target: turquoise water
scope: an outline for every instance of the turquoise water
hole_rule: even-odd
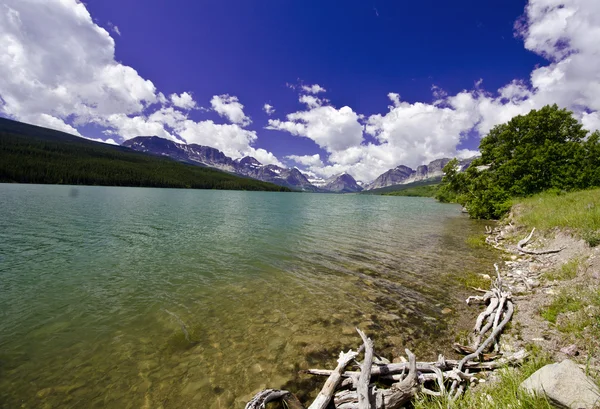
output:
[[[460,301],[446,276],[465,270],[489,270],[491,255],[468,248],[465,237],[482,232],[482,225],[465,218],[456,206],[440,204],[431,199],[352,195],[342,195],[0,184],[0,407],[5,408],[105,408],[240,408],[260,387],[283,387],[310,392],[315,385],[309,377],[298,375],[298,369],[333,365],[340,348],[356,347],[360,341],[353,329],[357,325],[374,337],[378,349],[393,357],[409,346],[424,356],[435,357],[446,337],[452,337],[441,311],[444,307],[458,308]]]

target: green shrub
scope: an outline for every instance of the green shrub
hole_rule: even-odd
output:
[[[450,161],[444,169],[443,185],[439,189],[437,197],[440,201],[455,201],[465,206],[471,217],[482,219],[498,219],[509,211],[511,198],[526,197],[549,190],[552,195],[561,195],[569,191],[587,188],[600,185],[600,133],[596,132],[588,137],[588,133],[577,120],[570,111],[554,105],[535,110],[525,115],[518,115],[505,124],[496,125],[482,140],[479,147],[481,157],[473,161],[467,171],[459,172],[457,160]],[[594,236],[593,243],[599,241]]]

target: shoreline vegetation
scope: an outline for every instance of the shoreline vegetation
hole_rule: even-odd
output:
[[[96,142],[61,132],[0,118],[0,183],[23,183],[143,187],[209,189],[290,192],[289,188],[283,187],[249,178],[241,177],[214,169],[183,163],[170,159],[133,151],[127,148]]]

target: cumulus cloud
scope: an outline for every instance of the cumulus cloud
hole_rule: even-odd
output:
[[[216,111],[220,116],[224,117],[233,123],[244,127],[249,125],[252,121],[245,114],[243,110],[244,106],[241,104],[236,96],[231,96],[227,94],[216,95],[211,98],[211,105],[214,111]]]
[[[432,86],[433,103],[410,103],[401,101],[400,95],[392,92],[388,94],[391,104],[387,113],[373,115],[365,119],[365,133],[374,139],[366,144],[356,126],[327,126],[325,118],[340,112],[312,95],[305,95],[301,101],[307,105],[308,110],[288,115],[286,121],[271,120],[266,128],[286,131],[292,134],[312,139],[329,154],[323,164],[301,160],[297,161],[313,173],[325,177],[345,171],[367,182],[386,170],[402,164],[414,167],[440,157],[449,156],[469,157],[477,152],[457,148],[468,134],[477,133],[483,137],[494,126],[517,116],[553,103],[572,109],[587,130],[600,129],[600,56],[596,39],[600,37],[600,3],[596,0],[529,0],[524,16],[515,25],[516,35],[523,38],[525,48],[548,59],[548,65],[534,68],[528,80],[514,80],[492,93],[482,90],[482,80],[476,81],[474,89],[450,95],[436,85]],[[356,124],[360,123],[360,116],[355,114]]]
[[[307,104],[307,110],[288,114],[285,121],[270,118],[267,129],[285,131],[298,136],[302,136],[311,139],[320,147],[328,152],[332,152],[346,149],[352,146],[360,145],[363,140],[363,125],[359,122],[360,116],[347,106],[338,109],[329,105],[321,105],[322,101],[312,96],[301,96],[300,100]]]
[[[175,94],[175,93],[170,95],[170,99],[173,105],[177,107],[185,110],[189,110],[193,109],[197,107],[197,105],[192,96],[191,93],[184,92],[179,95]]]
[[[322,92],[326,92],[326,89],[317,84],[312,84],[314,85],[302,85],[301,87],[302,91],[313,94],[317,94]]]
[[[265,103],[263,107],[263,111],[267,113],[267,115],[272,115],[275,111],[274,107],[271,105],[267,103]]]
[[[214,110],[234,124],[218,124],[211,121],[194,122],[188,118],[188,111],[199,107],[190,92],[166,96],[157,90],[152,82],[140,76],[135,69],[115,61],[115,43],[109,32],[95,23],[84,4],[77,0],[1,0],[0,5],[0,109],[0,114],[22,121],[63,131],[82,136],[77,128],[90,123],[103,127],[109,143],[142,135],[154,135],[181,142],[200,143],[215,147],[234,157],[252,154],[266,163],[279,163],[272,153],[251,146],[257,141],[257,133],[241,128],[250,122],[236,96],[215,96],[211,102]],[[109,22],[107,27],[118,36],[121,31]]]
[[[286,158],[291,160],[299,164],[311,167],[322,167],[323,163],[321,159],[319,154],[312,155],[301,155],[303,156],[295,155],[290,155],[286,157]]]
[[[116,62],[114,58],[114,42],[108,32],[94,23],[85,6],[76,0],[5,0],[0,6],[0,68],[0,96],[2,100],[0,112],[14,118],[24,120],[43,114],[65,121],[72,117],[75,123],[85,123],[99,117],[107,117],[116,113],[133,114],[138,113],[157,99],[156,90],[152,82],[144,79],[132,68]]]

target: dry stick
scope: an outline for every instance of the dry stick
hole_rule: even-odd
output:
[[[508,364],[521,362],[529,355],[525,350],[521,350],[513,354],[506,354],[501,358],[497,360],[489,362],[483,362],[469,361],[464,364],[463,368],[467,368],[475,370],[492,370],[500,368]],[[409,363],[395,363],[381,366],[372,366],[371,371],[371,376],[384,376],[399,374],[408,369]],[[430,366],[434,366],[443,370],[457,368],[460,363],[458,360],[444,360],[442,365],[440,362],[416,362],[416,369],[420,372],[427,372]],[[319,376],[329,376],[335,371],[322,369],[310,369],[301,371],[301,373]],[[361,372],[353,371],[347,371],[341,374],[343,378],[350,378],[354,376],[359,376]]]
[[[458,370],[462,371],[463,367],[469,360],[478,358],[493,340],[501,333],[503,329],[510,320],[514,311],[514,306],[512,302],[508,300],[507,305],[507,311],[502,321],[498,326],[492,333],[479,347],[475,352],[464,357],[460,362],[458,366]]]
[[[503,312],[504,306],[507,301],[507,294],[503,294],[493,322],[493,331],[495,331],[496,330],[498,326]],[[496,338],[494,342],[495,345],[494,348],[497,353],[499,349],[498,339]]]
[[[493,324],[493,319],[494,315],[492,313],[489,317],[488,315],[488,320],[485,326],[481,329],[479,333],[476,337],[473,346],[473,350],[476,350],[479,346],[481,344],[481,340],[486,333],[492,328]]]
[[[338,364],[336,368],[329,376],[322,389],[319,393],[317,397],[309,407],[308,409],[325,409],[329,403],[337,387],[340,383],[342,379],[342,373],[350,361],[356,358],[359,353],[349,350],[347,353],[341,352],[338,360]]]
[[[388,389],[378,389],[372,388],[372,394],[374,399],[375,409],[399,409],[419,392],[417,388],[418,384],[416,358],[408,349],[406,351],[409,362],[407,363],[409,370],[408,374],[402,381],[395,383]],[[357,402],[358,396],[356,391],[346,390],[336,393],[334,402],[337,409],[360,409]]]
[[[281,398],[289,394],[289,392],[284,390],[267,389],[259,392],[255,395],[251,401],[246,404],[245,409],[265,409],[267,403]]]
[[[529,241],[532,237],[535,230],[535,226],[529,235],[525,238],[518,242],[517,247],[518,250],[523,253],[533,255],[541,255],[548,254],[557,253],[563,250],[564,248],[550,250],[540,251],[527,250],[523,248]]]
[[[480,332],[483,324],[483,322],[487,317],[493,313],[498,305],[499,301],[498,298],[495,297],[490,300],[490,304],[488,306],[486,310],[479,314],[478,318],[477,318],[474,330],[476,332]]]
[[[371,369],[373,358],[373,341],[364,334],[360,329],[355,328],[362,339],[365,347],[365,354],[363,363],[361,367],[361,373],[356,388],[358,396],[358,405],[359,409],[370,409],[369,394],[369,386],[371,374]]]
[[[442,370],[433,365],[421,364],[420,366],[423,370],[427,370],[434,373],[435,375],[435,380],[438,382],[439,392],[436,394],[440,396],[444,394],[445,394],[444,380],[444,376]],[[426,390],[423,386],[423,390],[427,393],[432,391],[430,391]],[[419,367],[419,365],[416,366]]]

